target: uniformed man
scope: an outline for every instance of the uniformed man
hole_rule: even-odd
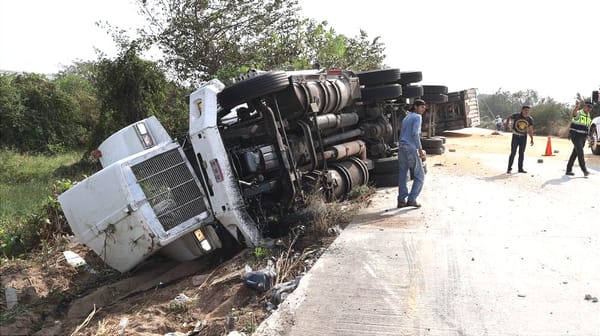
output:
[[[583,173],[586,177],[590,174],[586,167],[583,150],[591,123],[591,112],[593,108],[593,104],[590,101],[585,103],[582,109],[579,109],[580,105],[578,100],[572,113],[572,118],[570,126],[569,135],[574,147],[567,164],[566,171],[566,175],[574,176],[572,169],[576,158],[578,159],[578,163]]]

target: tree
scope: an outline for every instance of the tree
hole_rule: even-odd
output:
[[[529,89],[524,91],[519,91],[514,93],[498,90],[495,94],[489,95],[483,94],[479,96],[479,100],[482,114],[482,124],[493,128],[492,121],[495,115],[499,115],[504,119],[515,113],[518,113],[523,105],[528,105],[532,106],[532,110],[531,115],[534,119],[534,125],[535,133],[541,135],[565,135],[565,124],[567,127],[570,113],[569,108],[565,104],[559,103],[549,97],[540,98],[537,91]]]
[[[21,151],[27,151],[45,153],[54,153],[77,146],[82,134],[81,126],[81,119],[73,99],[50,80],[41,75],[35,74],[1,75],[0,86],[0,106],[2,122],[0,140],[0,144],[5,147],[13,147]]]
[[[92,132],[93,128],[97,125],[100,113],[100,108],[96,93],[96,90],[91,80],[82,69],[87,68],[87,65],[74,65],[61,72],[53,81],[59,89],[73,99],[74,107],[79,116],[80,124],[78,125],[80,138],[78,140],[78,146],[84,146],[90,141],[89,136]]]
[[[266,70],[308,68],[317,60],[325,67],[351,68],[358,71],[380,68],[383,57],[384,46],[377,37],[371,41],[363,30],[357,38],[348,38],[327,27],[327,22],[319,23],[298,16],[299,8],[297,0],[234,0],[230,1],[204,0],[138,0],[140,11],[147,20],[148,26],[139,30],[145,40],[158,45],[164,55],[164,61],[168,68],[173,69],[179,79],[185,81],[197,82],[216,77],[224,79],[230,78],[253,68]]]
[[[542,98],[534,108],[532,114],[534,118],[534,126],[536,134],[543,135],[553,135],[566,136],[569,127],[571,115],[569,107],[565,104],[557,102],[551,98],[547,97],[548,98]]]
[[[10,146],[17,146],[19,135],[26,118],[26,109],[21,92],[14,83],[16,75],[10,75],[0,74],[0,118],[3,122],[0,122],[0,143],[3,147]]]
[[[95,84],[101,108],[98,126],[95,128],[88,148],[93,149],[109,135],[126,126],[153,115],[157,117],[172,136],[184,133],[187,128],[187,114],[188,108],[185,98],[189,91],[175,83],[168,80],[159,65],[154,62],[143,60],[139,56],[142,47],[134,42],[125,49],[121,50],[119,56],[113,60],[102,57],[96,64],[93,71]]]
[[[204,80],[214,76],[223,65],[236,64],[253,66],[251,57],[256,45],[266,38],[277,34],[285,38],[300,23],[296,13],[298,9],[297,1],[271,0],[260,1],[256,0],[233,0],[229,1],[209,0],[138,0],[139,7],[149,23],[148,27],[142,30],[142,35],[158,45],[165,55],[165,63],[176,72],[182,80]],[[278,58],[277,50],[273,50],[273,57]]]
[[[304,46],[299,55],[295,58],[305,61],[318,61],[322,68],[331,68],[348,69],[356,71],[361,71],[378,69],[382,68],[382,63],[385,57],[384,53],[385,47],[378,36],[371,41],[364,30],[361,30],[359,35],[354,38],[349,38],[336,32],[333,28],[328,28],[328,23],[324,22],[318,23],[312,20],[306,20],[305,27],[304,42]],[[307,64],[301,64],[300,67],[306,68],[310,67],[311,62]]]

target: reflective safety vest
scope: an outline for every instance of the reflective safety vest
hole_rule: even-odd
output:
[[[588,130],[591,124],[591,120],[590,115],[589,115],[583,110],[579,110],[576,116],[573,117],[571,123],[570,127],[570,131],[571,131],[584,134],[588,134]]]

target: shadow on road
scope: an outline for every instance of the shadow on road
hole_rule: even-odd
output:
[[[354,216],[350,225],[353,226],[361,226],[366,224],[370,225],[378,223],[378,222],[387,221],[391,218],[397,215],[407,214],[420,208],[412,207],[397,208],[393,207],[359,214]]]
[[[541,185],[541,188],[543,188],[547,186],[548,185],[559,185],[571,179],[581,178],[585,178],[583,176],[581,177],[570,177],[566,175],[564,175],[559,178],[548,180]]]
[[[502,173],[501,174],[493,176],[483,177],[478,178],[478,179],[489,182],[506,179],[511,177],[512,174]]]

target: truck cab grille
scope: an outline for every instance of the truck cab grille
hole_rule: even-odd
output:
[[[206,211],[202,193],[186,163],[185,159],[177,148],[160,154],[133,166],[131,168],[148,201],[165,231],[169,230],[193,217]]]

